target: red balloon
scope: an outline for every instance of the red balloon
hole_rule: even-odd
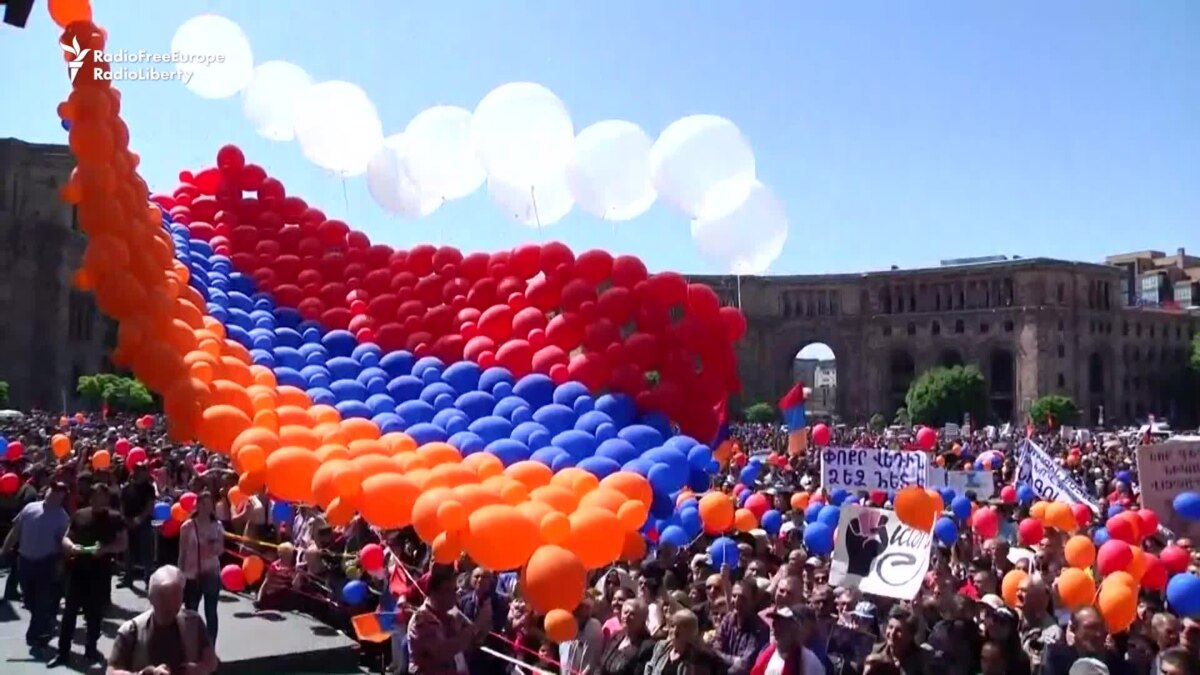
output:
[[[1168,579],[1168,571],[1164,562],[1157,556],[1151,553],[1145,553],[1144,558],[1144,572],[1140,582],[1143,588],[1153,591],[1161,591],[1165,589]]]
[[[1190,557],[1187,550],[1174,544],[1165,547],[1158,556],[1168,572],[1172,574],[1177,574],[1187,571],[1190,564]]]
[[[1132,512],[1126,511],[1108,519],[1105,526],[1111,538],[1129,544],[1140,543],[1139,531],[1140,527],[1140,519]]]
[[[825,423],[820,423],[813,427],[812,434],[812,440],[815,446],[828,446],[831,440],[831,430]]]
[[[140,447],[135,447],[130,449],[125,460],[126,465],[130,467],[136,466],[146,461],[147,457],[147,451]]]
[[[720,306],[720,300],[711,287],[703,284],[694,283],[687,286],[687,310],[692,315],[705,320],[715,319],[719,316]]]
[[[612,255],[605,251],[597,249],[591,249],[579,255],[575,263],[575,272],[583,279],[593,285],[597,285],[607,280],[612,274],[614,262]]]
[[[1098,551],[1096,560],[1097,568],[1101,575],[1107,575],[1117,571],[1127,569],[1133,560],[1133,555],[1127,543],[1116,539],[1105,542]]]
[[[533,352],[527,341],[523,340],[511,340],[501,345],[496,352],[495,357],[498,364],[506,368],[518,379],[530,373],[532,369],[531,364]]]
[[[1093,513],[1090,507],[1083,503],[1075,503],[1071,508],[1077,524],[1081,527],[1085,527],[1091,524],[1093,517]]]
[[[19,441],[13,441],[8,444],[5,453],[5,459],[9,461],[17,461],[23,456],[24,450],[23,444]]]
[[[996,537],[999,532],[1000,518],[997,512],[990,507],[985,507],[978,510],[972,518],[971,525],[976,534],[983,538],[988,539]]]
[[[1148,537],[1157,532],[1160,524],[1158,516],[1150,509],[1143,508],[1134,512],[1140,521],[1141,526],[1139,530],[1142,538]]]
[[[1016,503],[1018,498],[1016,488],[1011,485],[1004,485],[1000,491],[1000,497],[1003,503],[1008,504],[1012,504]]]
[[[585,328],[583,320],[575,313],[565,312],[551,319],[546,328],[546,336],[549,343],[558,346],[567,351],[574,351],[582,342]]]
[[[8,472],[0,476],[0,494],[7,495],[15,494],[18,490],[20,486],[20,479],[18,475],[12,472]]]
[[[383,569],[384,565],[384,550],[377,544],[372,543],[364,546],[359,553],[359,557],[363,570],[369,573],[374,573]]]
[[[232,169],[240,171],[245,165],[245,157],[241,149],[234,145],[230,144],[224,146],[219,149],[216,157],[218,167],[224,170]]]
[[[743,507],[752,512],[757,519],[761,519],[763,515],[771,508],[771,502],[768,497],[760,493],[754,493],[749,496],[744,503]]]
[[[1041,522],[1033,518],[1025,518],[1018,524],[1018,536],[1021,543],[1026,546],[1034,546],[1040,543],[1045,535],[1045,529]]]
[[[937,443],[937,432],[933,429],[929,427],[921,427],[916,434],[916,441],[917,445],[921,450],[930,451],[934,449]]]
[[[612,277],[614,285],[632,289],[639,283],[647,279],[648,273],[644,263],[635,256],[621,255],[615,258],[613,262]]]

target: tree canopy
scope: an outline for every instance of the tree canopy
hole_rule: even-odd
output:
[[[905,398],[907,412],[912,422],[932,426],[943,426],[948,423],[960,423],[967,412],[976,420],[985,420],[988,407],[986,379],[975,365],[962,366],[957,365],[949,367],[939,367],[926,371],[911,384]]]
[[[136,379],[107,373],[82,376],[78,379],[76,390],[83,398],[95,405],[103,404],[115,409],[132,412],[138,412],[148,410],[154,406],[154,399],[145,385]]]
[[[778,417],[774,407],[767,403],[761,402],[749,406],[742,412],[747,422],[764,424],[774,422]]]
[[[1035,424],[1044,424],[1048,426],[1075,425],[1080,416],[1080,411],[1071,397],[1054,394],[1040,397],[1033,402],[1030,409],[1030,414]]]
[[[9,385],[6,381],[0,380],[0,406],[7,405],[9,398]]]

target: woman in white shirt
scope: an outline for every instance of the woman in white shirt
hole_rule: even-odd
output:
[[[220,574],[220,556],[224,551],[225,529],[215,515],[214,499],[211,492],[205,491],[198,496],[195,510],[181,527],[178,565],[185,575],[184,606],[195,612],[203,598],[205,623],[211,643],[215,646],[218,626],[218,606],[221,587]]]

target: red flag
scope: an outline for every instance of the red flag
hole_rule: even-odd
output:
[[[109,411],[108,406],[105,401],[102,405],[101,412],[102,416],[102,420],[106,420]]]

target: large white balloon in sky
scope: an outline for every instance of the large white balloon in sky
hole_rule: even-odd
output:
[[[377,203],[387,212],[409,219],[416,219],[430,214],[437,210],[443,202],[441,198],[424,196],[407,172],[406,163],[410,146],[405,134],[396,134],[386,138],[377,152],[370,160],[367,167],[367,180],[369,192]]]
[[[532,186],[521,186],[506,182],[496,177],[489,177],[487,182],[489,196],[504,214],[523,224],[533,227],[544,227],[556,223],[570,213],[575,203],[565,171],[561,171]]]
[[[176,59],[176,70],[185,77],[184,83],[192,91],[203,98],[212,99],[221,99],[233,96],[244,89],[250,82],[254,67],[253,55],[249,41],[239,25],[226,17],[210,14],[205,14],[191,18],[178,28],[171,42],[171,50]]]
[[[309,87],[298,99],[294,117],[296,138],[305,157],[317,165],[344,177],[351,177],[364,173],[370,160],[376,155],[383,143],[382,124],[375,107],[365,92],[358,86],[345,81],[325,81]]]
[[[662,132],[651,150],[650,159],[653,182],[660,196],[672,206],[693,218],[715,219],[733,211],[746,199],[756,178],[756,166],[753,151],[736,125],[725,118],[713,115],[692,115],[675,121]]]
[[[774,192],[758,181],[753,181],[748,194],[737,208],[718,218],[692,220],[691,235],[702,255],[718,264],[722,272],[743,275],[763,274],[781,254],[789,232],[789,222],[783,205]],[[727,192],[719,198],[730,199],[730,194],[741,193],[741,185],[735,181],[718,184],[714,189],[718,192]]]
[[[435,106],[421,112],[409,122],[404,132],[408,142],[408,172],[423,194],[450,200],[462,198],[476,191],[486,179],[486,172],[476,155],[471,140],[471,127],[472,113],[464,108],[453,106]]]
[[[571,158],[574,142],[574,129],[570,114],[565,105],[554,93],[542,85],[526,82],[504,84],[489,92],[476,107],[471,121],[471,137],[477,156],[490,176],[511,185],[532,186],[551,180],[565,168]]]
[[[576,200],[582,210],[609,221],[626,221],[640,216],[652,206],[657,196],[651,180],[649,156],[653,141],[637,124],[622,120],[606,120],[590,125],[576,136],[574,157],[568,168],[568,180]]]
[[[263,63],[254,68],[250,82],[243,91],[243,112],[252,123],[259,134],[271,140],[289,141],[295,138],[294,114],[299,100],[313,84],[311,76],[300,67],[292,63],[277,60]]]

